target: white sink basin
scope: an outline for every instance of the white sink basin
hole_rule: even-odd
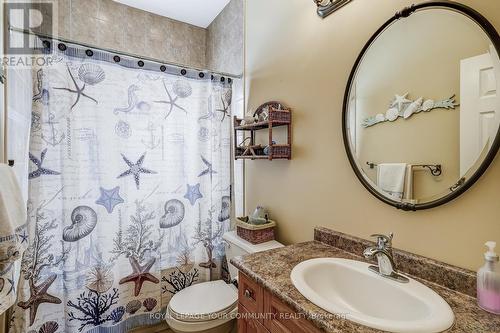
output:
[[[295,266],[291,273],[291,279],[294,285],[305,298],[330,313],[343,316],[352,321],[373,328],[391,332],[399,332],[424,333],[441,332],[451,327],[454,321],[454,315],[449,305],[436,293],[424,285],[410,278],[409,283],[397,282],[378,275],[368,269],[369,264],[352,260],[335,258],[322,258],[304,261]]]

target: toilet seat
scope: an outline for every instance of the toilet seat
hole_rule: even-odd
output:
[[[197,284],[184,289],[173,296],[168,306],[167,311],[168,315],[174,320],[188,323],[205,322],[214,320],[225,319],[229,320],[232,319],[230,315],[237,307],[238,297],[236,288],[232,285],[228,285],[223,281],[219,280]]]

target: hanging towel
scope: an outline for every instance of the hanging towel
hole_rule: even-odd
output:
[[[384,164],[378,164],[378,173],[377,177],[378,187],[382,189],[383,191],[396,198],[401,200],[403,196],[404,187],[407,164],[403,163],[388,163]]]
[[[18,237],[18,230],[26,224],[26,206],[17,180],[12,168],[5,164],[0,164],[0,265],[4,265],[12,263],[21,257],[24,247]]]
[[[413,201],[413,194],[414,196],[413,189],[413,165],[409,164],[406,167],[405,180],[404,185],[403,198],[407,201]]]

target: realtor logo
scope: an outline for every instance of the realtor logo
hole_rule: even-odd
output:
[[[32,55],[37,48],[40,48],[40,42],[36,43],[37,37],[31,34],[20,32],[22,31],[43,33],[49,35],[54,35],[53,27],[54,5],[52,2],[39,2],[35,3],[15,1],[6,1],[4,4],[4,11],[7,22],[10,29],[9,37],[6,43],[6,55]]]

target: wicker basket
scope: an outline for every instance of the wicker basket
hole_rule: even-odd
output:
[[[274,221],[261,225],[255,225],[247,223],[246,220],[248,218],[237,218],[236,226],[237,228],[237,235],[243,239],[253,244],[258,244],[274,240],[275,239],[275,235],[274,231],[276,224]]]
[[[289,110],[279,110],[272,107],[271,108],[269,114],[269,120],[272,121],[290,122],[291,120],[291,114]]]

